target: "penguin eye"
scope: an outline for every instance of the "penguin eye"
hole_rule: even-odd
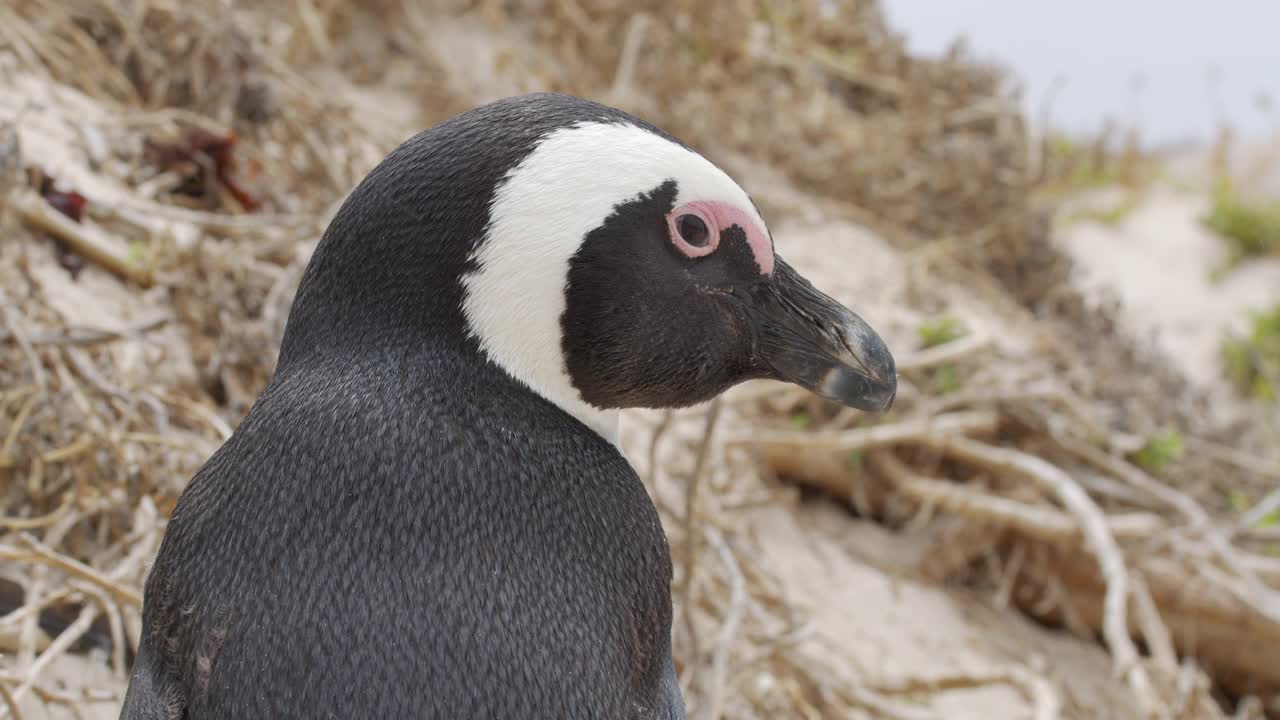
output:
[[[701,248],[706,246],[710,238],[710,233],[703,219],[693,214],[685,214],[678,217],[676,221],[677,230],[681,238],[692,247]]]
[[[665,216],[670,241],[677,251],[690,258],[698,258],[707,256],[715,252],[720,240],[716,210],[712,203],[694,202],[673,210]]]

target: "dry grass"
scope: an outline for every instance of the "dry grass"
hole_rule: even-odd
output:
[[[1072,712],[1047,677],[1030,668],[977,669],[968,676],[873,682],[816,661],[799,650],[805,620],[755,554],[738,518],[743,509],[776,497],[779,479],[821,488],[876,521],[904,529],[946,514],[980,531],[981,545],[951,563],[947,580],[978,587],[1038,618],[1103,638],[1143,717],[1224,717],[1209,692],[1280,694],[1280,561],[1264,553],[1274,540],[1239,522],[1223,499],[1230,490],[1259,505],[1278,478],[1227,430],[1197,427],[1198,402],[1158,358],[1149,357],[1064,283],[1070,267],[1049,243],[1046,216],[1030,197],[1058,169],[1044,148],[1033,145],[999,72],[956,55],[936,62],[912,58],[885,28],[874,3],[846,0],[825,18],[814,4],[556,1],[470,4],[297,0],[269,8],[160,0],[17,0],[0,7],[0,96],[0,167],[4,236],[0,258],[0,649],[16,657],[0,669],[0,714],[14,715],[24,696],[63,707],[96,700],[67,696],[41,679],[50,662],[85,643],[108,647],[114,670],[123,674],[138,634],[141,581],[184,482],[232,430],[269,376],[292,290],[333,205],[400,137],[471,104],[423,38],[439,12],[467,12],[494,27],[516,22],[541,61],[523,70],[532,85],[596,97],[646,115],[731,167],[742,159],[771,166],[836,212],[876,227],[907,253],[914,278],[894,299],[932,315],[949,303],[941,287],[961,285],[976,293],[1033,349],[1015,354],[978,333],[901,355],[902,386],[896,411],[877,425],[790,389],[743,387],[704,419],[705,408],[669,416],[652,427],[646,472],[671,538],[677,569],[676,651],[692,717],[933,717],[905,697],[994,682],[1015,686],[1045,720]],[[208,153],[176,164],[158,163],[155,146],[189,143],[196,131],[236,137],[234,181],[224,182]],[[1177,427],[1193,450],[1157,478],[1125,460],[1153,431]],[[357,100],[323,81],[322,69],[351,87],[381,86],[411,98],[420,111],[403,122],[359,109]],[[33,167],[89,200],[80,223],[59,215],[23,175]],[[804,431],[787,423],[799,411],[811,421]]]

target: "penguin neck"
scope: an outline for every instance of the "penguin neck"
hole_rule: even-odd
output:
[[[458,395],[463,404],[471,404],[474,392],[481,394],[480,405],[492,409],[509,405],[517,409],[528,407],[527,398],[532,396],[576,420],[584,429],[597,435],[620,450],[620,410],[612,408],[601,408],[588,404],[575,394],[554,391],[556,384],[538,385],[529,382],[483,353],[472,339],[446,336],[429,338],[384,335],[365,338],[365,342],[339,345],[315,344],[294,352],[288,360],[278,363],[273,384],[287,384],[288,378],[299,375],[328,377],[330,384],[345,387],[361,387],[363,392],[374,391],[365,384],[371,378],[383,378],[376,386],[382,391],[405,397],[413,394],[407,387],[414,386],[430,388],[429,395]]]
[[[509,367],[489,354],[490,361],[522,388],[538,396],[557,407],[614,445],[620,446],[620,410],[612,408],[601,408],[587,403],[572,385],[566,374],[558,373],[552,376],[541,372],[536,366],[517,368]]]
[[[546,398],[552,402],[603,437],[615,446],[620,446],[620,414],[619,410],[596,408],[580,401],[563,402],[554,398]]]

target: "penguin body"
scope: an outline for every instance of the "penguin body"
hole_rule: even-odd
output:
[[[285,377],[273,384],[235,435],[194,480],[174,518],[147,589],[148,635],[134,674],[150,671],[158,699],[175,690],[187,714],[154,717],[227,718],[683,718],[670,664],[670,562],[661,527],[643,486],[613,445],[586,427],[572,428],[559,409],[490,372],[466,373],[447,386],[402,394],[388,391],[436,363],[451,373],[456,359],[408,356],[393,366],[386,361],[326,377]]]
[[[768,377],[791,381],[854,406],[879,409],[893,401],[892,358],[869,327],[801,279],[775,255],[756,206],[727,175],[664,132],[617,110],[563,95],[537,94],[485,105],[423,132],[396,149],[358,185],[329,226],[301,281],[286,328],[276,374],[234,434],[193,478],[175,509],[145,589],[142,636],[122,719],[339,718],[685,718],[671,654],[671,563],[663,528],[644,486],[615,444],[616,412],[624,407],[673,407],[702,402],[745,378]]]

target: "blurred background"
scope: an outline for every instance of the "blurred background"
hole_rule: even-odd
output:
[[[689,142],[736,177],[764,209],[782,257],[872,322],[898,357],[901,390],[893,412],[871,418],[774,383],[747,383],[710,404],[676,412],[626,412],[623,443],[658,505],[676,563],[674,648],[691,718],[1280,718],[1280,119],[1280,49],[1271,41],[1280,11],[1262,0],[1215,3],[862,0],[720,2],[583,0],[8,0],[0,5],[0,718],[116,718],[137,640],[144,576],[184,483],[235,428],[271,373],[293,290],[332,212],[369,168],[409,135],[487,100],[540,89],[574,93],[635,112]]]
[[[1273,135],[1280,120],[1273,103],[1280,92],[1280,79],[1271,70],[1280,59],[1280,50],[1266,41],[1270,28],[1280,21],[1280,8],[1254,0],[1236,0],[1219,5],[1162,3],[1157,0],[1057,2],[1021,3],[1011,0],[963,0],[941,4],[920,0],[891,0],[882,6],[893,29],[903,32],[910,52],[937,56],[961,38],[973,53],[1005,64],[1025,90],[1023,108],[1036,122],[1056,131],[1078,134],[1096,133],[1107,119],[1140,129],[1144,147],[1161,148],[1209,141],[1226,125],[1253,137]]]

